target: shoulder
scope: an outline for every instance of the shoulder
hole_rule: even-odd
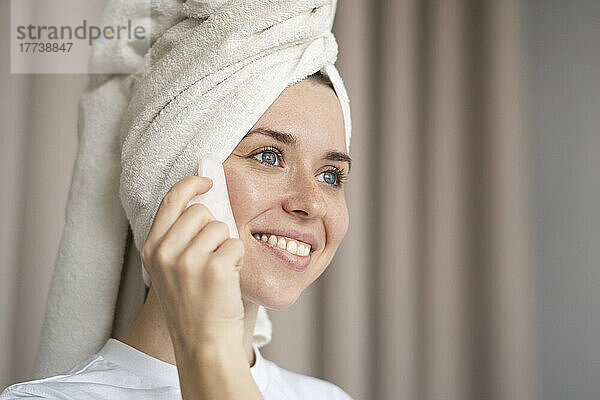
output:
[[[37,400],[42,399],[56,399],[56,396],[48,397],[48,394],[42,393],[41,394],[39,388],[33,388],[33,381],[31,382],[24,382],[11,385],[7,387],[4,391],[0,393],[0,400],[4,400],[29,399]]]
[[[272,370],[270,386],[274,390],[279,390],[286,392],[287,398],[310,399],[318,400],[322,399],[333,400],[353,400],[344,390],[332,383],[322,379],[293,372],[280,367],[272,362],[268,361],[268,368]]]
[[[16,383],[9,386],[0,394],[0,400],[9,400],[25,398],[30,399],[70,399],[69,390],[65,390],[66,386],[70,383],[73,390],[73,379],[76,375],[80,380],[84,380],[85,372],[87,369],[92,368],[100,361],[99,357],[94,356],[78,364],[66,373],[29,381]]]
[[[108,361],[99,355],[95,355],[78,364],[66,373],[32,381],[17,383],[6,388],[0,395],[0,400],[35,399],[71,400],[111,399],[124,398],[152,398],[143,396],[154,395],[159,395],[163,398],[173,398],[177,389],[169,387],[156,387],[146,379],[113,363]]]

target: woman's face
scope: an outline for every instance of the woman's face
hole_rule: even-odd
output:
[[[241,288],[243,298],[272,309],[280,309],[293,304],[304,289],[312,283],[328,266],[347,230],[349,221],[342,180],[349,170],[347,158],[342,110],[334,91],[325,85],[309,80],[305,80],[288,87],[261,117],[224,163],[224,167],[230,200],[240,237],[245,246],[244,266],[241,270]]]

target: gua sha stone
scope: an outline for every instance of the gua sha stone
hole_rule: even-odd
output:
[[[186,209],[193,204],[204,204],[210,211],[216,219],[225,223],[229,226],[230,237],[235,238],[239,238],[239,236],[231,208],[226,183],[224,170],[222,164],[217,156],[212,153],[208,153],[199,160],[198,176],[208,177],[214,182],[210,190],[206,193],[193,197],[186,206]]]

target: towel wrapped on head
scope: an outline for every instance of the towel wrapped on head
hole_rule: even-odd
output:
[[[334,65],[337,55],[337,44],[331,31],[337,3],[331,0],[186,0],[151,0],[151,21],[144,21],[139,10],[148,0],[110,0],[105,18],[138,16],[140,24],[150,25],[151,45],[148,53],[140,54],[135,39],[99,43],[93,50],[90,67],[120,64],[134,70],[131,74],[93,76],[80,101],[79,147],[67,209],[67,219],[57,258],[34,376],[40,377],[64,371],[101,347],[110,336],[114,320],[127,234],[130,225],[137,250],[142,247],[162,199],[169,189],[183,177],[196,174],[199,156],[212,152],[224,161],[254,124],[286,87],[318,71],[329,78],[340,101],[344,117],[347,149],[350,142],[351,124],[348,98],[342,81]],[[265,310],[260,306],[255,331],[255,343],[262,346],[270,341],[271,327]],[[146,285],[150,284],[148,275],[142,270]]]

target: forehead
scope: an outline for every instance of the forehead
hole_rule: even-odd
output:
[[[305,80],[287,87],[256,123],[253,128],[268,128],[274,130],[278,130],[289,133],[297,137],[299,146],[324,147],[342,152],[346,151],[344,122],[341,106],[334,90],[323,84]]]

